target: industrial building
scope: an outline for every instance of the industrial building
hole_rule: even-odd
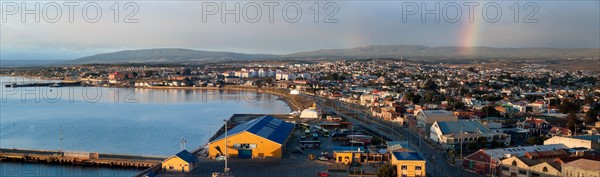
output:
[[[225,145],[225,134],[222,134],[210,142],[208,151],[211,158],[215,158],[224,155],[227,153],[229,157],[246,158],[282,158],[286,145],[295,125],[270,116],[263,116],[258,118],[242,123],[229,130],[228,129],[227,148]]]

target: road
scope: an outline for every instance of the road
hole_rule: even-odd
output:
[[[374,117],[367,113],[365,113],[366,108],[362,106],[354,104],[341,102],[338,100],[331,100],[311,95],[301,94],[304,96],[313,99],[317,104],[318,108],[326,112],[334,112],[339,115],[344,117],[354,124],[365,126],[375,130],[381,130],[381,134],[389,137],[393,140],[406,140],[426,158],[427,162],[427,169],[428,175],[435,176],[446,176],[450,177],[461,176],[467,176],[455,165],[451,165],[448,161],[443,158],[442,153],[435,151],[433,147],[427,143],[418,136],[409,131],[406,127]],[[347,115],[352,113],[352,116]]]

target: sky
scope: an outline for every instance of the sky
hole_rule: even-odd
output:
[[[66,2],[56,1],[1,1],[0,46],[0,60],[60,60],[73,59],[101,53],[129,50],[155,48],[182,48],[213,51],[226,51],[246,53],[283,54],[323,49],[334,49],[360,47],[370,45],[424,45],[433,47],[444,46],[483,46],[509,48],[532,47],[575,48],[600,48],[600,1],[596,0],[490,1],[395,1],[391,0],[377,1],[312,1],[308,0],[296,1],[140,1],[129,2],[101,0],[97,1]]]

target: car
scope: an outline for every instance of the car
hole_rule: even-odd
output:
[[[317,172],[317,177],[330,177],[331,175],[329,173],[325,172]]]
[[[321,152],[321,156],[324,156],[330,159],[331,158],[333,157],[327,152]]]
[[[225,160],[225,156],[219,156],[215,158],[217,161],[221,161]]]
[[[323,161],[328,161],[329,159],[329,158],[323,155],[321,155],[318,159],[318,160]]]
[[[302,154],[304,151],[303,152],[302,148],[298,147],[294,147],[296,148],[292,149],[292,153],[298,154]]]

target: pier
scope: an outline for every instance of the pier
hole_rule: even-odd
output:
[[[58,164],[65,165],[88,166],[97,167],[136,168],[140,168],[144,169],[153,167],[163,161],[167,157],[149,156],[128,155],[122,154],[111,154],[87,152],[64,152],[48,150],[38,150],[14,149],[0,148],[0,161],[9,161],[18,162],[35,163]]]
[[[7,84],[4,86],[8,88],[23,87],[63,87],[78,86],[82,86],[82,83],[80,82],[58,82],[56,83],[20,83],[22,84],[14,83]]]

